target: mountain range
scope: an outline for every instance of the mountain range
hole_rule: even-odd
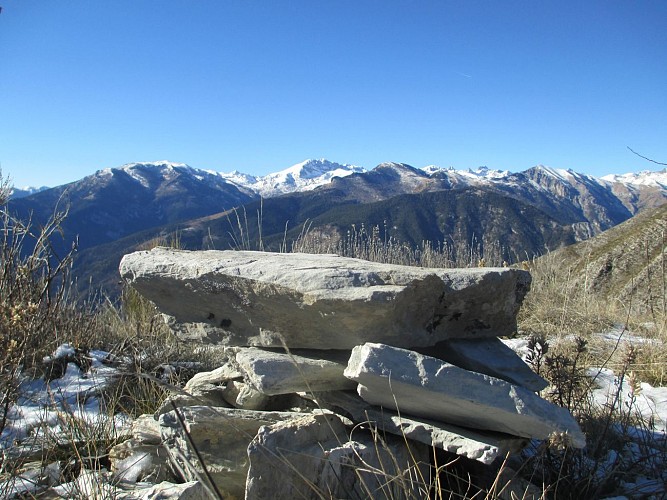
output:
[[[598,178],[568,170],[559,170],[540,165],[518,173],[481,168],[463,171],[430,166],[420,169],[398,163],[384,163],[371,170],[322,160],[308,160],[284,170],[261,177],[236,172],[221,173],[169,162],[135,163],[99,171],[80,180],[19,198],[13,197],[8,208],[16,215],[42,225],[57,210],[69,210],[63,226],[63,240],[53,244],[56,251],[64,251],[78,237],[77,272],[82,280],[109,284],[115,282],[119,258],[158,236],[177,234],[180,244],[191,249],[247,246],[261,241],[263,248],[275,250],[307,231],[333,241],[340,240],[351,227],[383,228],[384,236],[416,246],[427,240],[435,243],[461,241],[477,245],[481,254],[494,248],[497,259],[515,261],[587,239],[617,225],[641,211],[662,205],[667,200],[667,170]]]
[[[35,187],[29,186],[21,188],[12,187],[10,190],[10,196],[15,199],[24,197],[49,189],[48,186]]]

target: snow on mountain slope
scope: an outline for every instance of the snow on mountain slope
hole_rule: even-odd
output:
[[[194,168],[182,163],[177,163],[165,161],[129,163],[118,168],[109,168],[98,171],[95,175],[101,180],[111,177],[119,172],[123,172],[148,190],[162,181],[174,178],[179,175],[187,175],[198,181],[204,181],[216,185],[223,183],[232,185],[247,195],[254,196],[272,197],[294,192],[307,191],[329,183],[335,177],[342,177],[357,173],[366,172],[364,168],[352,165],[340,164],[323,159],[310,159],[283,170],[263,176],[256,176],[240,172],[236,170],[228,173],[222,173],[217,171]]]
[[[308,191],[329,183],[335,177],[342,177],[357,173],[366,172],[364,168],[352,165],[340,164],[323,159],[310,159],[278,172],[258,177],[240,173],[236,171],[229,173],[219,174],[224,178],[240,187],[247,188],[264,197],[271,197],[298,191]]]
[[[637,173],[615,174],[606,175],[601,178],[602,180],[614,183],[620,182],[624,184],[650,186],[663,188],[667,188],[667,168],[660,171],[642,171]]]
[[[167,179],[173,178],[178,175],[184,173],[191,176],[198,181],[205,181],[220,178],[220,175],[216,172],[209,170],[196,169],[185,164],[166,161],[158,161],[154,162],[148,162],[132,163],[126,164],[118,168],[109,168],[96,172],[99,177],[104,177],[113,176],[114,172],[122,171],[146,188],[152,187],[158,179],[161,181]]]
[[[490,169],[485,166],[480,166],[475,169],[459,170],[450,167],[446,169],[434,165],[430,165],[422,168],[423,171],[430,175],[435,174],[443,174],[454,175],[463,178],[467,178],[474,181],[479,180],[483,181],[486,180],[500,179],[506,177],[510,172],[506,170],[505,171]]]
[[[595,184],[612,191],[627,190],[631,194],[624,194],[624,202],[629,206],[638,204],[633,200],[639,197],[638,189],[652,188],[656,192],[667,193],[667,169],[655,172],[646,171],[619,175],[609,175],[598,178],[568,170],[539,165],[517,173],[480,166],[474,169],[458,170],[452,167],[446,168],[431,165],[418,169],[408,165],[388,162],[378,165],[374,170],[395,170],[393,181],[399,180],[405,193],[421,191],[429,188],[431,181],[438,181],[431,189],[442,189],[461,188],[469,186],[525,189],[527,184],[540,191],[556,191],[561,197],[569,187],[585,184]],[[330,183],[332,179],[368,172],[365,168],[353,165],[336,163],[323,159],[309,159],[280,171],[262,176],[247,174],[236,170],[225,173],[191,167],[183,163],[164,161],[130,163],[117,168],[109,168],[95,172],[94,177],[104,184],[121,171],[146,189],[152,189],[158,185],[182,175],[213,186],[231,185],[250,197],[261,196],[268,198],[296,192],[309,191]],[[31,195],[46,188],[14,189],[13,198]]]
[[[245,193],[255,195],[256,193],[253,187],[258,183],[259,177],[237,171],[239,170],[235,170],[228,173],[220,173],[219,175],[228,182],[232,183],[239,189]]]
[[[46,186],[36,187],[30,186],[26,186],[21,188],[17,188],[13,187],[10,191],[10,197],[14,199],[25,197],[38,193],[50,188]]]

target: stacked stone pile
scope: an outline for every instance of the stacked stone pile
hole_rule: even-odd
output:
[[[119,451],[117,464],[139,463],[143,453],[152,457],[135,477],[139,480],[153,474],[160,478],[165,466],[156,457],[168,455],[170,468],[186,481],[201,481],[228,497],[262,498],[329,497],[338,498],[424,495],[428,488],[432,450],[439,449],[490,465],[532,439],[546,439],[557,433],[573,447],[584,447],[585,439],[571,414],[534,394],[548,385],[497,338],[516,331],[516,315],[531,282],[529,273],[512,269],[425,269],[374,263],[332,255],[276,254],[259,252],[213,251],[195,252],[160,248],[126,255],[120,265],[121,276],[156,305],[175,332],[184,339],[218,346],[220,369],[199,374],[162,406],[157,420],[150,420],[153,432],[140,431]]]

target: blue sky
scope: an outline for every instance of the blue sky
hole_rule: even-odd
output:
[[[99,169],[136,161],[169,160],[209,169],[265,174],[314,157],[371,168],[383,161],[398,161],[421,167],[431,164],[459,169],[480,166],[517,171],[541,164],[599,175],[660,168],[629,153],[625,146],[667,163],[667,1],[506,1],[348,0],[327,1],[137,0],[91,1],[1,0],[0,35],[0,167],[18,185],[55,185],[76,180]]]

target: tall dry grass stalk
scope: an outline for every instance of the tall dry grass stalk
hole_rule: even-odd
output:
[[[342,256],[383,263],[434,268],[460,268],[509,265],[502,257],[503,253],[500,243],[491,241],[482,241],[474,236],[470,241],[453,235],[448,241],[438,242],[423,241],[415,247],[390,235],[389,227],[376,225],[369,228],[364,224],[352,225],[342,237],[337,231],[331,228],[313,228],[306,222],[301,233],[292,244],[290,250],[295,253],[334,253]]]

